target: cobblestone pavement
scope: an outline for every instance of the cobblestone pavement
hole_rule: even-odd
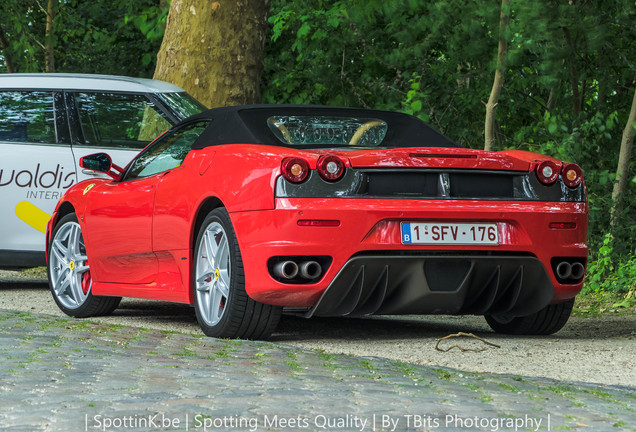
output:
[[[0,309],[0,392],[0,430],[21,431],[145,431],[149,430],[232,431],[278,430],[343,431],[559,430],[636,430],[636,388],[596,385],[508,375],[478,374],[455,370],[412,365],[384,359],[337,355],[299,349],[274,343],[216,339],[188,334],[112,325]]]
[[[322,350],[329,353],[388,358],[400,362],[430,366],[451,368],[481,373],[515,374],[567,381],[579,381],[636,387],[636,369],[633,365],[636,357],[636,314],[615,314],[607,313],[597,317],[572,316],[563,330],[554,335],[544,336],[518,336],[493,333],[482,317],[442,315],[418,316],[377,316],[361,318],[317,318],[307,319],[284,316],[270,340],[303,349]],[[108,316],[91,318],[97,322],[180,332],[201,334],[193,309],[187,305],[151,300],[124,298],[115,312]],[[64,317],[68,317],[54,304],[46,279],[25,278],[23,273],[0,271],[0,309],[15,310]],[[434,349],[436,339],[458,332],[474,333],[501,347],[480,352],[441,352]],[[457,343],[466,348],[481,348],[484,343],[464,338]]]

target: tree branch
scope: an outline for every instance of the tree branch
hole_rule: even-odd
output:
[[[9,48],[9,44],[4,31],[0,23],[0,47],[2,50],[5,63],[8,73],[12,73],[16,71],[15,70],[11,54],[8,50]]]
[[[620,149],[618,166],[616,172],[616,182],[614,186],[612,194],[611,225],[613,228],[615,226],[619,212],[620,212],[622,196],[625,192],[627,188],[627,183],[629,175],[629,168],[631,157],[631,153],[635,134],[636,120],[636,89],[635,89],[631,107],[629,117],[623,132]]]
[[[36,0],[36,2],[41,11],[45,13],[48,17],[48,13],[47,11],[42,5],[39,1],[40,0]]]
[[[506,34],[509,21],[509,0],[502,0],[501,7],[499,29],[499,38],[497,62],[495,75],[489,99],[486,105],[486,112],[484,132],[485,138],[485,142],[484,149],[488,151],[493,151],[495,140],[495,111],[498,104],[500,94],[503,87],[506,64],[507,46]]]

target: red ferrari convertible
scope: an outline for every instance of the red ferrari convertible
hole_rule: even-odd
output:
[[[371,314],[480,314],[495,331],[519,334],[548,334],[558,331],[568,321],[575,295],[581,290],[587,258],[587,204],[581,169],[576,165],[525,151],[489,152],[462,148],[415,117],[395,112],[315,106],[262,105],[213,109],[189,118],[157,138],[124,168],[114,165],[106,153],[85,156],[80,163],[82,168],[108,174],[110,178],[88,180],[71,187],[59,202],[47,230],[47,264],[52,295],[60,308],[70,316],[83,317],[112,313],[123,295],[192,304],[203,332],[214,337],[265,338],[273,332],[282,313],[310,316],[361,316]]]

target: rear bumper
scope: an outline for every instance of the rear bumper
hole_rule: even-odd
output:
[[[428,299],[421,298],[417,308],[394,307],[390,297],[386,297],[376,313],[393,313],[398,310],[409,313],[477,313],[468,307],[473,295],[480,297],[483,286],[494,273],[497,266],[501,266],[499,277],[505,286],[519,267],[524,274],[515,311],[524,312],[520,303],[530,298],[535,289],[538,300],[530,303],[537,305],[560,302],[575,296],[582,287],[582,281],[574,284],[559,284],[552,270],[550,261],[556,257],[575,257],[585,262],[587,257],[587,203],[558,202],[478,201],[391,199],[318,199],[276,199],[276,209],[271,210],[230,213],[243,258],[247,295],[263,303],[299,308],[314,308],[313,314],[335,314],[328,309],[341,309],[325,304],[337,302],[325,298],[347,297],[348,284],[355,283],[357,273],[364,266],[365,279],[377,280],[387,265],[395,296],[404,290],[407,299],[416,294],[418,285],[423,292],[429,289]],[[416,221],[493,222],[498,226],[499,245],[406,245],[401,242],[400,223]],[[334,259],[320,281],[308,284],[290,284],[275,280],[269,273],[267,261],[275,256],[328,256]],[[465,274],[465,288],[455,284],[442,293],[430,289],[431,279],[421,267],[443,261],[452,266],[472,266],[474,271]],[[341,225],[328,227],[298,226],[298,219],[339,220]],[[577,229],[550,229],[550,222],[574,222]],[[488,310],[496,310],[502,306],[496,303],[507,289],[497,287],[493,303]],[[405,272],[414,282],[400,282],[394,276]],[[365,295],[368,286],[364,283],[359,295]],[[441,261],[435,257],[441,254],[450,257]],[[532,288],[533,283],[541,283],[541,288]],[[430,300],[440,305],[424,305]],[[406,305],[404,301],[395,300],[396,304]],[[481,254],[489,259],[477,258]]]
[[[380,255],[374,256],[357,256],[348,261],[307,316],[333,316],[379,314],[509,314],[515,316],[523,316],[537,311],[548,305],[554,296],[554,288],[544,266],[537,258],[529,256],[511,256],[449,255],[427,253],[415,256]]]

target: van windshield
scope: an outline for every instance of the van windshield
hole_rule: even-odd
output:
[[[178,117],[182,120],[186,118],[199,113],[207,109],[204,105],[186,92],[171,92],[169,93],[163,93],[159,95],[166,103],[169,108],[173,110]]]

